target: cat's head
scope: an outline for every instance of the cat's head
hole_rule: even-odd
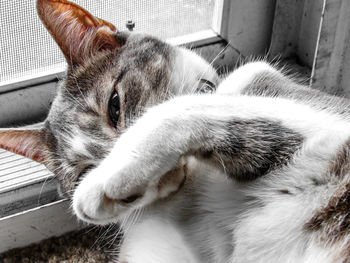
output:
[[[41,128],[0,129],[0,147],[9,150],[45,164],[49,170],[58,175],[64,193],[74,189],[79,177],[87,170],[97,165],[106,156],[121,132],[149,106],[156,104],[176,95],[195,92],[204,85],[217,85],[218,78],[212,67],[201,58],[190,51],[182,48],[170,46],[164,42],[150,36],[120,32],[110,23],[95,17],[76,4],[63,0],[38,0],[37,7],[40,18],[60,47],[68,63],[67,76],[61,84],[48,116]]]

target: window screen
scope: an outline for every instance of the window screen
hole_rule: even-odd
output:
[[[39,75],[50,74],[63,71],[65,67],[64,59],[55,43],[40,21],[37,15],[35,6],[36,0],[23,1],[15,0],[5,0],[0,2],[0,92],[2,86],[6,85],[27,79],[32,79]],[[164,39],[192,33],[211,28],[214,6],[214,0],[130,0],[126,1],[122,0],[76,0],[75,2],[88,10],[96,16],[113,23],[120,30],[126,30],[125,23],[129,20],[133,20],[136,25],[134,31],[148,33]]]

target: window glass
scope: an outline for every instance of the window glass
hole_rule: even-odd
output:
[[[65,67],[64,59],[55,43],[44,28],[37,15],[35,6],[37,1],[4,0],[0,2],[0,22],[1,26],[0,35],[0,91],[2,86],[16,81],[33,78],[39,74],[42,75],[63,71]],[[88,10],[96,16],[113,23],[120,30],[126,30],[125,24],[128,20],[132,20],[136,23],[135,31],[147,33],[157,36],[163,39],[174,37],[208,29],[211,27],[215,0],[130,0],[126,1],[104,0],[78,0],[74,1]]]

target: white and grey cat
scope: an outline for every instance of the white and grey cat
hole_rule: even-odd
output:
[[[119,223],[123,227],[124,235],[117,262],[333,262],[350,262],[350,162],[350,115],[349,102],[299,85],[265,62],[249,63],[232,72],[211,94],[201,94],[197,91],[217,86],[219,79],[214,70],[202,59],[188,50],[171,46],[149,36],[117,32],[112,24],[94,17],[81,7],[64,0],[38,0],[38,9],[40,17],[61,48],[67,59],[69,69],[42,129],[0,129],[0,146],[43,163],[58,175],[63,190],[71,195],[74,212],[81,220],[95,224]]]

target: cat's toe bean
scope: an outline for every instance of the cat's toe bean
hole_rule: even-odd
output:
[[[127,204],[132,203],[141,197],[143,196],[139,194],[134,194],[132,195],[131,195],[128,197],[124,199],[120,200],[121,202]]]
[[[185,165],[174,168],[163,176],[160,180],[158,184],[158,195],[163,198],[168,196],[176,192],[181,188],[185,181],[186,177],[186,165]]]
[[[129,196],[125,198],[121,199],[115,199],[108,196],[108,194],[104,193],[103,203],[108,206],[115,203],[116,204],[125,205],[130,204],[134,202],[140,198],[143,196],[140,194],[132,194]]]

